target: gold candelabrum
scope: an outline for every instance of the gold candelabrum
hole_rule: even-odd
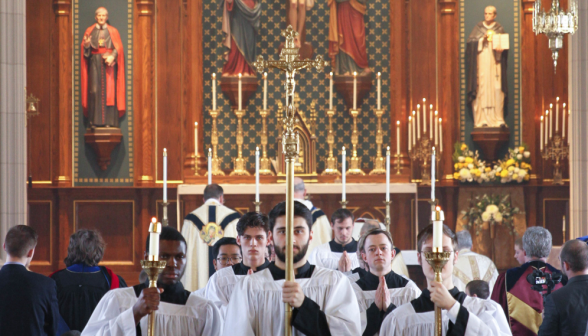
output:
[[[560,161],[568,157],[569,151],[569,147],[564,142],[562,138],[558,133],[550,139],[548,144],[541,153],[544,160],[553,160],[553,184],[562,185],[564,184],[562,174]]]
[[[329,128],[327,138],[327,143],[329,147],[329,155],[326,163],[326,167],[322,175],[333,175],[340,176],[341,172],[338,169],[338,160],[333,151],[335,142],[334,138],[335,138],[333,127],[333,118],[336,112],[335,110],[327,110],[326,113],[328,117],[329,121]]]
[[[431,176],[430,172],[431,168],[431,160],[433,149],[432,142],[428,136],[424,136],[418,140],[413,148],[409,154],[411,160],[411,164],[417,164],[420,166],[421,174],[421,185],[431,185]],[[439,167],[440,155],[435,156],[437,167]],[[397,167],[397,172],[399,168],[400,157],[398,158]],[[437,169],[435,179],[437,180],[439,169]]]
[[[382,121],[382,117],[385,111],[381,109],[376,109],[374,112],[377,117],[378,121],[376,136],[377,153],[375,158],[373,158],[374,165],[374,169],[368,175],[377,175],[386,174],[386,158],[382,155],[381,151],[382,151],[383,140]]]
[[[437,250],[439,251],[424,252],[426,261],[430,264],[433,269],[435,273],[435,282],[442,283],[442,270],[445,265],[449,260],[452,252],[445,252],[442,250]],[[435,323],[434,336],[442,336],[443,323],[442,322],[442,312],[441,307],[435,306]]]
[[[219,160],[218,155],[218,142],[219,136],[218,138],[217,118],[219,114],[219,110],[210,110],[209,112],[212,119],[212,128],[211,137],[212,151],[211,164],[212,176],[224,176],[225,174],[220,168]],[[206,177],[208,174],[208,170],[205,175]]]
[[[250,173],[246,169],[246,164],[247,158],[243,158],[242,151],[244,138],[243,133],[242,119],[246,111],[242,110],[235,109],[234,112],[237,118],[237,130],[236,141],[238,152],[237,157],[233,159],[234,166],[234,170],[230,174],[230,176],[250,176]]]
[[[350,109],[350,113],[353,119],[353,128],[351,140],[352,144],[352,154],[350,158],[350,166],[346,173],[349,175],[360,175],[364,176],[366,174],[361,169],[361,158],[357,154],[357,149],[359,134],[358,136],[357,122],[357,118],[361,110],[354,109]]]
[[[265,68],[275,68],[281,71],[285,72],[286,78],[285,87],[288,100],[288,105],[285,111],[285,116],[283,120],[282,149],[285,157],[286,171],[286,266],[285,275],[286,281],[294,281],[293,252],[294,193],[294,166],[296,158],[299,153],[299,137],[297,131],[295,131],[295,108],[293,104],[296,84],[295,79],[296,73],[303,69],[315,67],[320,72],[326,64],[323,60],[322,56],[318,55],[314,61],[310,60],[300,60],[299,55],[299,48],[295,47],[294,40],[299,34],[290,26],[280,34],[286,38],[285,46],[280,53],[280,58],[277,62],[272,60],[265,61],[262,55],[259,55],[254,65],[259,73],[262,73]],[[292,336],[292,307],[286,303],[285,306],[285,336]]]
[[[157,282],[159,274],[162,272],[166,265],[166,261],[159,261],[159,257],[157,252],[157,254],[150,254],[147,260],[141,260],[141,264],[142,268],[148,276],[149,282],[149,288],[157,288]],[[155,311],[152,311],[148,316],[148,325],[147,336],[155,336]],[[149,231],[150,235],[155,232],[158,235],[154,235],[159,239],[159,235],[162,229],[161,224],[154,222],[150,223]]]
[[[267,125],[267,118],[269,114],[269,110],[263,110],[259,111],[262,118],[262,131],[261,138],[262,156],[260,159],[260,164],[259,175],[267,175],[271,176],[275,175],[271,169],[271,162],[267,155],[268,136]]]

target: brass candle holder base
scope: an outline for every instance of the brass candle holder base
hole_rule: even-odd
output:
[[[346,200],[338,202],[340,203],[342,208],[345,209],[346,209],[346,207],[348,203],[348,201]]]
[[[426,261],[429,263],[435,272],[435,282],[442,283],[442,270],[446,263],[450,260],[451,252],[424,252]],[[435,323],[434,336],[442,336],[442,331],[443,327],[442,320],[442,312],[440,307],[435,306]]]
[[[253,202],[254,206],[255,206],[255,210],[256,212],[260,212],[260,205],[263,203],[260,201],[256,202]]]
[[[385,226],[387,231],[390,232],[391,219],[390,212],[390,207],[392,203],[392,201],[384,201],[383,203],[385,204],[386,208]]]
[[[386,174],[386,169],[385,165],[386,161],[386,158],[381,156],[376,156],[378,157],[373,158],[374,166],[375,168],[368,174],[371,175],[379,175]],[[379,152],[378,155],[380,154]]]
[[[246,163],[246,159],[241,157],[238,157],[233,159],[234,167],[235,167],[233,171],[228,175],[230,176],[250,176],[251,174],[245,169]]]
[[[246,112],[243,110],[237,110],[239,109],[233,111],[237,118],[237,130],[236,141],[238,152],[237,157],[233,159],[234,166],[234,170],[230,174],[229,176],[250,176],[250,173],[246,169],[246,158],[243,158],[242,153],[244,138],[242,123],[242,118]]]
[[[385,111],[381,109],[376,109],[374,112],[378,120],[376,136],[377,155],[373,159],[374,165],[374,169],[368,175],[375,175],[386,174],[386,158],[382,156],[381,152],[383,143],[382,117]]]
[[[142,268],[148,276],[149,282],[149,288],[156,288],[159,274],[162,272],[166,265],[166,261],[152,260],[141,260],[141,264]],[[155,312],[151,312],[148,316],[148,329],[147,336],[155,336]]]
[[[169,202],[167,201],[163,202],[162,201],[163,212],[162,225],[164,226],[168,226],[169,222],[168,217],[168,208]]]
[[[353,119],[353,129],[351,141],[352,145],[352,154],[350,158],[350,163],[348,171],[347,169],[347,174],[352,175],[358,175],[365,176],[366,174],[361,169],[361,158],[357,154],[358,137],[357,118],[361,110],[354,109],[350,109],[350,114]]]
[[[328,156],[325,169],[321,175],[325,176],[332,175],[340,176],[341,174],[338,169],[338,161],[337,157],[333,155],[334,143],[334,131],[332,125],[332,119],[336,112],[335,110],[327,110],[326,113],[329,119],[329,129],[327,137],[327,141],[329,148],[329,156]]]

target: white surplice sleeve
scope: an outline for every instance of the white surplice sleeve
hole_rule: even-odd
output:
[[[331,275],[332,286],[325,298],[326,300],[323,310],[326,316],[328,322],[331,335],[361,335],[361,326],[359,306],[350,281],[341,272],[329,272]],[[324,272],[329,271],[317,269],[315,272],[320,271]]]
[[[501,336],[512,335],[511,331],[503,310],[497,303],[491,300],[485,300],[467,297],[462,305],[458,302],[449,310],[447,314],[457,330],[464,329],[465,324],[465,329],[464,336]],[[465,319],[463,315],[467,315],[467,322]]]
[[[246,281],[244,281],[246,277],[237,283],[230,298],[230,302],[227,307],[226,314],[224,321],[223,331],[222,336],[234,336],[238,334],[242,336],[255,336],[255,321],[256,309],[250,296],[252,292],[248,290]],[[280,316],[272,316],[272,318],[283,318]],[[264,326],[256,326],[261,329]]]
[[[118,292],[121,290],[114,290],[106,293],[94,310],[87,324],[82,333],[83,336],[92,336],[97,335],[112,336],[135,335],[136,329],[132,307],[123,310]],[[132,300],[132,297],[127,298]]]

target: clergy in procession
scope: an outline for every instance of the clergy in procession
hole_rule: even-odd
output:
[[[352,213],[346,209],[338,209],[331,215],[331,227],[334,233],[334,239],[319,246],[310,253],[309,260],[311,264],[347,273],[359,267],[357,252],[357,242],[352,235],[354,224],[354,218]]]
[[[418,298],[393,310],[385,319],[380,330],[380,335],[387,336],[429,336],[434,334],[435,322],[435,304],[442,309],[442,327],[445,335],[466,336],[485,336],[512,335],[504,313],[500,306],[495,302],[467,296],[453,285],[452,272],[458,256],[456,236],[447,226],[443,225],[442,247],[444,252],[451,252],[450,258],[442,270],[442,283],[435,282],[435,273],[433,269],[425,259],[425,252],[431,252],[433,248],[433,225],[429,225],[418,234],[417,249],[417,257],[427,281],[427,287]]]
[[[312,252],[318,246],[331,241],[332,237],[331,225],[327,216],[322,210],[314,206],[312,202],[306,199],[307,193],[303,179],[295,176],[294,181],[294,200],[303,204],[311,211],[312,215],[313,238],[310,244],[308,252]]]
[[[413,281],[395,273],[392,269],[392,261],[396,254],[390,232],[377,228],[369,231],[360,237],[358,244],[358,253],[367,266],[369,272],[363,276],[353,285],[361,312],[363,336],[369,336],[378,335],[382,322],[387,314],[397,307],[410,301],[420,296],[421,292]]]
[[[147,317],[151,312],[155,312],[155,335],[161,336],[192,335],[210,336],[221,335],[222,321],[219,311],[213,303],[185,290],[180,280],[186,268],[186,242],[183,236],[173,228],[167,226],[162,228],[159,240],[159,261],[166,261],[166,266],[157,279],[157,288],[149,288],[148,281],[132,287],[110,290],[100,301],[83,331],[82,336],[118,336],[147,335]],[[146,245],[145,258],[149,253],[149,236]]]
[[[237,212],[223,205],[224,201],[223,188],[216,184],[210,184],[205,188],[203,196],[204,204],[200,207],[193,211],[184,218],[184,223],[181,231],[187,242],[187,266],[182,282],[187,290],[194,291],[205,287],[209,277],[215,272],[213,252],[212,252],[214,244],[220,239],[224,237],[236,237],[236,224],[240,216]]]
[[[293,306],[292,317],[292,336],[359,335],[361,326],[359,308],[351,284],[342,273],[308,263],[306,253],[312,237],[312,216],[310,210],[301,203],[294,201],[293,242],[293,263],[296,281],[285,281],[286,257],[286,202],[279,203],[269,213],[269,224],[276,255],[276,261],[269,264],[268,268],[253,274],[245,276],[234,288],[228,307],[222,335],[233,336],[237,330],[240,336],[278,336],[284,334],[285,302]]]
[[[255,212],[249,212],[239,219],[237,226],[237,242],[241,248],[243,256],[241,262],[232,264],[217,271],[209,280],[206,287],[206,298],[214,303],[221,310],[221,314],[224,316],[234,287],[240,279],[246,275],[266,269],[269,265],[269,261],[265,257],[269,235],[269,220],[267,216],[263,214]]]
[[[453,270],[453,281],[455,286],[461,291],[465,291],[467,284],[474,280],[482,280],[488,282],[490,289],[490,295],[498,276],[498,271],[491,259],[483,255],[471,251],[473,243],[470,231],[464,230],[456,233],[458,244],[458,258]]]

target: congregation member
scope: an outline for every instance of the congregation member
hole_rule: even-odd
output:
[[[320,208],[315,207],[311,201],[306,199],[307,197],[307,193],[303,179],[299,177],[294,177],[294,200],[299,202],[306,206],[311,211],[313,223],[313,239],[310,244],[308,253],[312,252],[317,247],[332,240],[332,232],[328,217]]]
[[[218,271],[210,278],[206,287],[206,298],[214,303],[221,310],[221,314],[224,316],[234,287],[240,279],[246,275],[266,269],[270,265],[265,256],[267,249],[269,230],[269,220],[267,216],[263,214],[255,212],[249,212],[239,219],[237,226],[238,235],[236,240],[240,247],[243,255],[241,262],[236,263],[229,265]]]
[[[338,209],[331,215],[331,227],[334,233],[334,239],[315,248],[310,254],[308,259],[311,264],[322,267],[347,273],[358,267],[359,267],[357,252],[357,242],[352,235],[354,224],[354,216],[348,209]]]
[[[286,239],[286,206],[284,201],[273,208],[269,214],[269,225],[276,256],[275,262],[270,263],[266,269],[244,277],[235,287],[228,306],[222,335],[262,336],[281,335],[284,333],[285,302],[293,306],[292,317],[292,336],[361,335],[361,328],[359,308],[351,284],[342,273],[310,264],[307,260],[307,251],[312,237],[312,215],[309,209],[301,203],[294,201],[293,242],[293,261],[295,281],[285,281]]]
[[[489,283],[490,288],[494,288],[494,285],[499,274],[495,265],[491,259],[483,255],[473,252],[472,249],[473,244],[471,235],[469,231],[465,230],[456,233],[458,246],[458,258],[453,270],[453,281],[455,286],[461,291],[465,291],[467,284],[474,280],[483,280]]]
[[[546,273],[559,272],[556,268],[546,262],[552,247],[552,237],[549,231],[542,227],[534,226],[528,228],[521,239],[527,260],[523,265],[508,270],[499,275],[490,298],[502,306],[505,314],[509,320],[513,334],[519,336],[533,336],[537,335],[542,319],[542,313],[544,308],[542,294],[532,289],[526,277],[536,270],[540,270]],[[557,284],[553,290],[557,290],[568,282],[565,276],[561,283]]]
[[[527,262],[526,258],[526,254],[523,248],[522,239],[522,237],[515,239],[514,247],[514,251],[515,251],[514,257],[520,265],[522,265]]]
[[[361,236],[358,243],[358,252],[362,261],[367,265],[368,273],[363,276],[353,285],[361,313],[363,336],[369,336],[378,335],[382,322],[386,315],[398,306],[407,303],[420,296],[421,292],[413,281],[397,274],[392,269],[392,261],[396,253],[393,247],[393,241],[390,233],[379,228],[375,228]]]
[[[387,336],[429,336],[434,334],[435,322],[435,305],[441,307],[442,313],[443,334],[461,336],[487,336],[512,335],[504,313],[499,305],[491,300],[469,297],[454,286],[452,277],[453,269],[458,257],[456,236],[445,224],[443,228],[443,251],[451,253],[449,260],[442,269],[442,283],[435,282],[435,273],[433,269],[425,259],[425,252],[431,252],[433,248],[433,225],[429,225],[417,236],[417,257],[427,281],[427,287],[418,298],[393,310],[385,319],[380,330],[380,335]]]
[[[55,282],[48,277],[29,271],[28,268],[34,255],[38,239],[38,235],[35,230],[28,226],[22,225],[16,225],[8,230],[3,246],[7,256],[6,261],[0,270],[0,335],[20,335],[35,336],[47,335],[51,336],[58,335],[58,325],[60,320],[58,303]]]
[[[490,288],[489,283],[483,280],[471,280],[466,286],[465,292],[468,296],[475,297],[483,299],[488,299],[490,296]]]
[[[181,231],[187,242],[187,263],[185,275],[181,280],[187,290],[194,291],[205,287],[210,276],[215,273],[214,258],[212,251],[214,244],[220,239],[224,237],[230,237],[235,238],[237,234],[235,227],[240,215],[235,211],[223,205],[224,203],[224,192],[222,187],[217,184],[209,184],[204,190],[203,198],[204,204],[200,207],[193,211],[184,218],[183,226]]]
[[[183,236],[172,227],[167,226],[162,228],[159,240],[159,261],[166,261],[166,266],[157,279],[157,288],[149,288],[148,282],[142,283],[132,287],[115,289],[108,292],[102,299],[94,311],[83,332],[82,336],[115,336],[147,334],[147,317],[151,312],[155,312],[155,335],[162,336],[192,335],[213,336],[220,335],[222,324],[220,313],[213,303],[184,289],[180,280],[186,269],[186,242]],[[149,254],[149,236],[146,243],[147,249],[145,257]]]
[[[560,254],[561,271],[569,278],[567,285],[547,296],[545,300],[545,304],[544,317],[538,333],[539,336],[583,336],[587,333],[588,313],[588,245],[584,242],[580,240],[570,240],[563,245]]]
[[[123,278],[115,274],[111,269],[97,264],[102,260],[105,250],[105,242],[98,231],[81,229],[70,236],[70,240],[68,248],[68,253],[64,261],[66,268],[53,273],[50,277],[55,281],[57,288],[57,295],[60,313],[65,322],[71,330],[82,331],[95,308],[106,293],[112,289],[128,287]]]

